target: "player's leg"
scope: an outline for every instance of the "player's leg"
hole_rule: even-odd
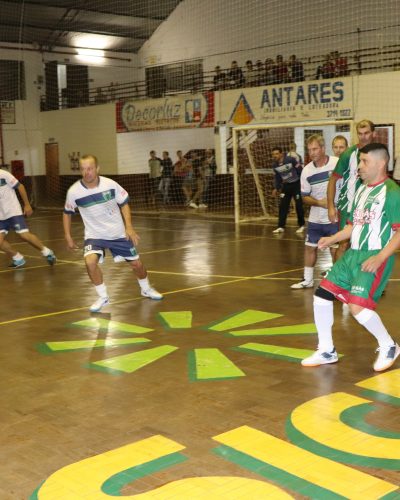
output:
[[[16,268],[24,266],[26,262],[22,254],[18,252],[14,251],[12,247],[6,239],[4,233],[0,233],[0,250],[6,253],[6,255],[12,259],[12,262],[9,267]]]
[[[307,230],[304,255],[304,271],[303,280],[299,283],[294,284],[290,287],[293,289],[301,289],[312,288],[314,284],[314,269],[317,259],[317,243],[321,236],[319,235],[318,228],[319,225],[314,223],[309,223]]]
[[[141,294],[142,296],[150,298],[154,300],[159,300],[163,299],[163,295],[161,294],[153,287],[151,285],[148,278],[148,274],[141,260],[138,258],[134,260],[128,260],[136,277],[139,285],[141,289]]]
[[[26,223],[25,217],[21,215],[22,216],[16,216],[11,218],[11,225],[14,230],[21,239],[40,251],[49,264],[52,265],[56,262],[56,258],[54,253],[51,249],[47,248],[35,234],[30,232]]]
[[[282,191],[280,195],[279,211],[278,228],[272,232],[282,232],[284,230],[292,196],[290,192],[284,184],[282,187]]]
[[[300,190],[300,186],[296,188],[296,192],[294,193],[295,205],[297,216],[298,228],[296,232],[300,233],[304,232],[305,221],[304,214],[304,208]]]
[[[103,261],[104,255],[104,250],[92,240],[86,240],[84,248],[84,258],[87,272],[90,279],[95,288],[98,298],[89,308],[90,312],[100,312],[102,308],[110,303],[106,285],[104,284],[103,275],[99,265],[99,263]]]
[[[383,371],[391,367],[400,353],[400,347],[391,336],[384,325],[380,317],[374,310],[376,304],[383,292],[392,271],[394,258],[390,258],[376,273],[370,273],[359,271],[354,280],[349,299],[349,307],[350,311],[356,320],[369,332],[375,337],[378,343],[377,351],[378,355],[373,366],[375,371]],[[367,258],[367,252],[366,255],[360,257],[360,263]]]

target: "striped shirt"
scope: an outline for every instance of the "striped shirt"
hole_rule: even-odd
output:
[[[105,177],[99,176],[99,182],[97,186],[93,188],[86,187],[81,180],[74,183],[68,190],[65,205],[64,212],[68,214],[73,214],[77,208],[83,220],[85,230],[85,239],[97,239],[112,240],[126,237],[125,227],[120,208],[129,201],[128,193],[116,182],[111,179]]]
[[[15,191],[19,185],[19,181],[11,174],[7,170],[0,169],[0,220],[5,220],[10,218],[16,216],[22,215],[23,213]]]
[[[395,182],[389,179],[383,181],[374,185],[363,185],[357,190],[349,222],[353,225],[351,240],[351,248],[359,250],[379,250],[385,247],[388,243],[397,229],[400,228],[400,189]]]
[[[337,208],[341,211],[350,212],[354,198],[355,193],[357,189],[361,184],[361,182],[358,176],[357,171],[359,160],[359,151],[357,145],[353,145],[353,146],[344,151],[340,157],[334,170],[333,174],[342,179],[342,183],[338,197]]]

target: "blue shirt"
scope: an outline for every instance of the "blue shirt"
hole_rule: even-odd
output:
[[[275,188],[280,189],[283,184],[290,184],[295,182],[299,182],[301,173],[301,164],[294,158],[286,155],[281,163],[276,162],[273,164],[273,168],[275,176]]]

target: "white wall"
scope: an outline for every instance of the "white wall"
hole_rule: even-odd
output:
[[[194,129],[179,129],[163,131],[132,132],[117,134],[118,166],[118,174],[148,173],[148,166],[149,152],[154,149],[160,158],[163,150],[168,151],[174,163],[176,160],[176,151],[181,149],[184,153],[191,149],[214,148],[214,128],[198,128]]]
[[[324,54],[334,50],[345,51],[368,47],[382,47],[400,42],[399,30],[400,12],[398,0],[388,0],[383,3],[370,0],[351,2],[347,0],[338,0],[331,2],[324,0],[293,0],[289,1],[275,0],[264,1],[260,0],[183,0],[166,21],[162,23],[140,50],[140,65],[161,64],[188,59],[204,58],[204,68],[210,70],[217,64],[227,68],[234,58],[242,64],[248,59],[256,60],[281,54],[285,57],[296,54],[303,59],[311,56]],[[361,31],[361,36],[357,32],[358,27]]]

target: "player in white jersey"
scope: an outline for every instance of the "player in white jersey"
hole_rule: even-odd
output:
[[[305,263],[303,281],[292,285],[291,289],[301,289],[312,288],[314,284],[314,269],[317,259],[317,250],[318,242],[322,237],[333,235],[338,231],[338,227],[337,223],[332,224],[329,220],[328,214],[326,192],[329,179],[336,165],[338,158],[326,155],[325,142],[324,138],[320,135],[315,134],[309,137],[307,141],[308,154],[312,161],[305,166],[301,174],[301,193],[303,198],[303,202],[311,207],[309,215],[305,245],[304,261]],[[334,254],[335,248],[331,247],[332,257]]]
[[[327,248],[333,244],[350,238],[351,246],[335,264],[315,292],[314,299],[314,316],[318,334],[318,348],[316,352],[302,361],[302,366],[318,366],[324,364],[337,363],[338,357],[333,342],[332,333],[333,319],[333,300],[336,298],[348,305],[351,313],[358,322],[375,337],[378,343],[378,355],[373,366],[374,370],[379,372],[390,368],[400,354],[400,348],[390,335],[374,309],[390,277],[394,263],[394,254],[400,247],[400,189],[395,182],[387,178],[387,166],[389,159],[389,154],[386,146],[378,143],[371,143],[360,149],[360,161],[358,170],[362,183],[356,193],[347,224],[344,229],[332,236],[323,238],[318,243],[319,248]]]
[[[10,256],[12,260],[10,267],[16,268],[21,267],[26,263],[23,255],[19,252],[15,252],[5,238],[10,230],[14,230],[21,239],[40,251],[49,264],[52,265],[57,261],[53,251],[48,248],[41,242],[37,236],[29,231],[24,215],[30,216],[33,211],[29,201],[25,187],[11,174],[7,170],[0,169],[0,249]],[[24,204],[23,211],[16,194],[17,189]]]
[[[128,203],[129,198],[128,194],[117,182],[99,175],[99,168],[97,158],[92,155],[85,155],[80,160],[80,168],[82,179],[71,186],[67,194],[63,217],[64,232],[68,248],[73,249],[78,248],[71,235],[71,217],[77,208],[80,213],[85,227],[84,257],[87,271],[99,297],[90,308],[90,312],[98,312],[110,302],[107,290],[99,264],[103,262],[106,248],[110,251],[116,262],[125,261],[129,262],[137,278],[143,296],[157,301],[164,297],[153,288],[148,281],[147,272],[140,259],[136,249],[139,239],[132,226],[130,210]]]

